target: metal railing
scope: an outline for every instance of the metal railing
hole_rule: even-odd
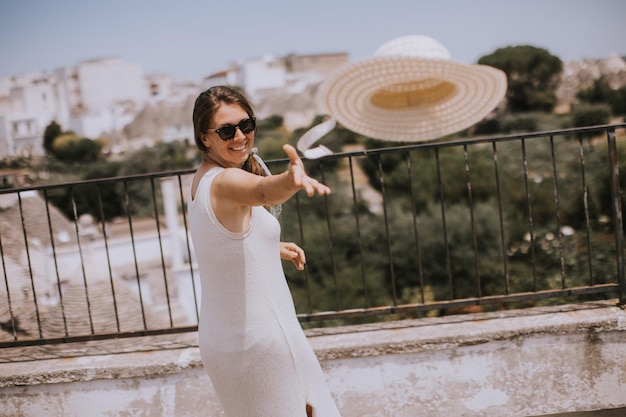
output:
[[[353,149],[318,160],[305,161],[309,173],[332,186],[332,195],[310,199],[298,194],[282,207],[283,240],[297,241],[307,252],[307,266],[304,271],[284,266],[301,321],[333,324],[449,312],[467,307],[510,308],[538,303],[617,298],[622,305],[625,301],[624,244],[619,166],[625,162],[626,152],[616,136],[626,125],[622,124],[374,149]],[[192,169],[60,184],[0,190],[0,254],[3,282],[0,288],[0,348],[196,331],[199,312],[199,279],[185,211]],[[286,167],[286,160],[267,161],[272,171],[278,172]]]

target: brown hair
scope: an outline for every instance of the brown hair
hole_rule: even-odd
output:
[[[202,135],[207,133],[213,117],[215,113],[222,104],[237,105],[241,107],[251,118],[254,114],[252,106],[242,92],[234,88],[225,86],[214,86],[200,93],[195,102],[193,113],[194,136],[195,142],[198,148],[203,154],[203,158],[206,157],[207,149],[202,140]],[[257,175],[265,176],[266,175],[262,167],[255,158],[250,156],[243,165],[242,169]]]

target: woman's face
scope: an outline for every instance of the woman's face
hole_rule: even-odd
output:
[[[203,135],[202,141],[207,148],[207,153],[209,157],[222,166],[227,167],[241,167],[243,163],[247,160],[254,143],[255,131],[247,133],[243,133],[239,127],[235,128],[235,134],[233,138],[229,140],[223,140],[215,129],[222,129],[227,125],[234,126],[238,126],[242,121],[250,118],[246,111],[238,105],[222,104],[215,113],[208,132]]]

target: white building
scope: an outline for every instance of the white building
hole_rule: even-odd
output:
[[[198,84],[195,82],[187,80],[178,80],[168,74],[158,73],[150,74],[145,77],[150,93],[150,101],[155,102],[163,101],[171,103],[183,103],[191,96],[195,96],[198,92]]]
[[[203,83],[203,88],[208,88],[219,85],[223,85],[236,86],[238,79],[236,66],[229,69],[212,74],[204,78]]]
[[[104,110],[108,110],[114,104],[126,101],[135,103],[141,108],[148,99],[149,95],[148,87],[139,64],[123,62],[116,58],[107,58],[103,59],[83,61],[75,67],[56,69],[55,74],[60,87],[65,93],[72,112],[72,116],[79,116],[88,113],[98,113]]]
[[[43,132],[34,118],[14,116],[12,117],[0,117],[0,157],[5,156],[22,156],[43,155]]]
[[[127,123],[130,118],[123,115],[129,113],[133,115],[141,109],[149,99],[150,95],[148,84],[144,77],[140,66],[136,63],[123,62],[116,58],[105,58],[84,61],[73,67],[57,69],[55,73],[59,87],[70,109],[70,118],[66,124],[60,123],[66,130],[72,130],[81,136],[96,138],[106,133],[119,130],[121,122]]]
[[[268,90],[285,88],[287,77],[287,70],[284,64],[284,60],[269,56],[265,56],[260,58],[242,60],[234,64],[230,69],[210,75],[203,80],[205,88],[218,85],[223,85],[236,86],[243,89],[251,100],[257,100],[258,94]]]
[[[194,99],[201,90],[216,85],[231,85],[241,87],[254,102],[261,102],[264,97],[285,94],[299,96],[310,85],[320,81],[332,69],[348,60],[347,54],[292,55],[281,57],[268,56],[240,61],[227,70],[210,75],[204,79],[201,86],[189,81],[178,81],[165,74],[143,75],[139,63],[123,62],[116,58],[86,60],[72,67],[59,68],[51,74],[34,74],[14,76],[0,79],[0,157],[28,154],[32,155],[43,154],[43,132],[53,119],[66,131],[71,130],[80,136],[95,139],[103,135],[115,136],[134,120],[147,103],[162,102],[169,113],[159,118],[163,125],[159,134],[142,132],[142,138],[151,142],[164,141],[174,141],[193,137],[190,117],[171,117],[181,111],[189,112],[190,98]],[[271,108],[268,114],[279,114],[282,110]],[[301,109],[290,109],[302,119]],[[316,112],[307,105],[307,112]],[[122,140],[124,147],[131,143]],[[313,117],[307,113],[305,118]]]
[[[53,76],[42,74],[27,75],[5,78],[0,83],[0,91],[3,95],[0,108],[0,156],[22,155],[23,156],[43,154],[43,133],[47,125],[53,120],[64,120],[68,118],[67,107],[61,101],[57,87]]]
[[[237,85],[242,86],[253,101],[257,100],[259,94],[266,90],[281,89],[285,87],[286,83],[286,76],[287,72],[283,60],[268,56],[262,58],[247,60],[239,63],[237,77]]]
[[[26,154],[37,155],[43,154],[43,133],[47,125],[54,120],[65,130],[72,130],[80,136],[95,139],[106,133],[117,131],[130,121],[149,99],[148,85],[138,64],[123,62],[115,58],[82,61],[77,66],[57,69],[53,74],[20,75],[0,79],[0,157]]]

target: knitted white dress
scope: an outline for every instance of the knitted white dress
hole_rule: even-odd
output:
[[[199,182],[195,199],[189,199],[189,219],[192,238],[201,280],[201,311],[199,323],[199,343],[202,361],[228,417],[306,417],[306,403],[313,407],[315,417],[339,417],[339,413],[328,389],[319,363],[297,319],[292,297],[285,279],[280,253],[280,223],[262,207],[253,207],[250,225],[244,233],[233,233],[224,228],[216,218],[210,205],[210,188],[215,175],[224,168],[212,168]]]

